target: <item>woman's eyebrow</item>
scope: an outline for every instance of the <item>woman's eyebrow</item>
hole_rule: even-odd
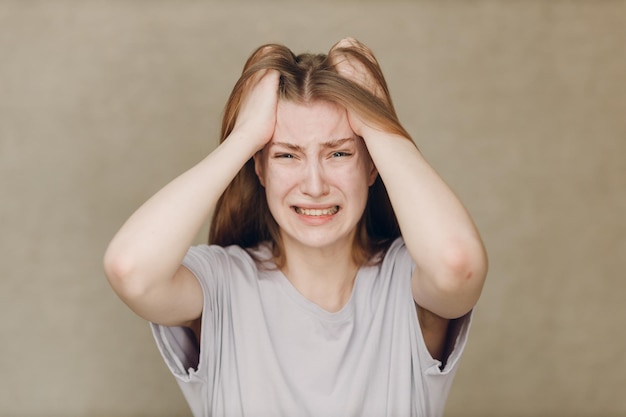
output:
[[[350,143],[354,142],[354,137],[349,137],[347,138],[335,139],[324,142],[320,145],[324,148],[336,148],[345,145],[346,143]],[[299,145],[286,142],[272,142],[270,147],[279,146],[284,147],[290,150],[299,152],[303,152],[304,148]]]
[[[271,145],[272,147],[276,146],[280,146],[284,147],[293,151],[299,151],[299,152],[303,151],[303,148],[302,147],[298,145],[285,142],[272,142]]]
[[[349,138],[336,139],[328,141],[323,143],[322,146],[326,148],[334,148],[342,146],[349,142],[354,142],[354,138],[352,137],[347,137]]]

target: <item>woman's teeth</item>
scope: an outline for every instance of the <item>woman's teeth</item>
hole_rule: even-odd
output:
[[[309,216],[316,216],[333,215],[337,213],[339,209],[339,206],[335,206],[325,209],[308,209],[297,207],[295,207],[295,211],[299,214]]]

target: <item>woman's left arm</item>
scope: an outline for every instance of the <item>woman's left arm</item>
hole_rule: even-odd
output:
[[[458,318],[470,311],[478,301],[487,272],[487,257],[483,244],[473,220],[456,195],[425,159],[410,138],[381,131],[367,125],[349,112],[351,123],[357,134],[363,138],[373,161],[385,185],[400,226],[402,235],[416,266],[412,279],[412,293],[416,304],[445,319]]]
[[[487,255],[478,232],[469,214],[455,194],[429,164],[409,137],[387,132],[367,124],[352,110],[347,110],[348,118],[353,131],[364,140],[373,161],[386,187],[406,245],[416,265],[412,278],[412,294],[416,304],[419,322],[426,345],[432,356],[444,362],[450,351],[455,327],[449,321],[463,316],[474,307],[480,295],[487,272]],[[389,107],[387,88],[375,80],[383,78],[379,66],[370,49],[353,38],[344,38],[331,48],[330,57],[339,75],[356,83],[384,101]]]

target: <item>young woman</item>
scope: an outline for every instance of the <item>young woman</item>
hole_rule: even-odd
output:
[[[133,214],[114,237],[105,256],[105,272],[114,290],[131,309],[150,322],[161,353],[178,381],[195,416],[428,416],[440,416],[467,337],[471,312],[480,295],[487,269],[486,253],[472,220],[456,196],[425,160],[397,119],[381,69],[370,50],[350,37],[339,42],[326,54],[294,54],[283,45],[263,45],[251,56],[225,107],[221,144],[203,160],[164,187]],[[189,248],[204,222],[212,215],[209,244]]]

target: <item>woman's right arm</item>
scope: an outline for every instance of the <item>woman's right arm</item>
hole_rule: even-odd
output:
[[[165,186],[140,207],[125,223],[111,241],[104,257],[104,267],[106,275],[115,292],[138,315],[151,322],[166,325],[190,325],[202,314],[203,296],[198,280],[181,263],[187,251],[221,195],[230,182],[245,163],[270,140],[274,130],[279,75],[275,70],[258,74],[242,102],[236,124],[228,138],[203,160]]]

